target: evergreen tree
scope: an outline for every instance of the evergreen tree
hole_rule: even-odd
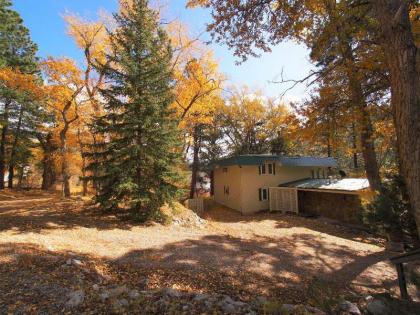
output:
[[[9,183],[13,182],[13,167],[18,164],[16,160],[18,156],[16,149],[20,144],[22,137],[22,129],[31,119],[25,121],[25,118],[31,116],[27,113],[38,109],[29,98],[17,91],[0,82],[0,189],[4,189],[4,179],[7,162],[9,164],[9,172],[12,171],[10,178]],[[17,73],[34,74],[37,72],[37,60],[35,55],[37,51],[37,46],[31,41],[28,29],[23,25],[23,21],[18,13],[11,9],[11,1],[7,0],[0,0],[0,69],[9,68]],[[7,151],[11,152],[8,158]],[[11,144],[9,139],[14,139]],[[26,156],[28,152],[24,154]]]
[[[180,192],[178,184],[181,178],[176,169],[180,161],[180,140],[177,131],[177,123],[170,108],[173,98],[172,91],[173,83],[170,64],[171,50],[167,35],[159,25],[157,13],[148,7],[148,0],[135,0],[129,5],[124,5],[120,13],[115,15],[118,27],[111,37],[113,53],[107,57],[109,61],[103,70],[109,87],[100,91],[106,102],[104,115],[96,119],[94,126],[95,130],[104,139],[103,143],[93,146],[87,156],[92,161],[88,167],[89,170],[97,169],[99,174],[93,178],[99,185],[97,200],[105,210],[113,210],[128,212],[136,220],[156,219],[161,206],[177,197]]]
[[[12,4],[10,0],[0,0],[0,68],[9,67],[20,70],[25,73],[33,73],[37,71],[36,56],[37,48],[36,44],[31,41],[28,29],[23,24],[23,22],[19,14],[15,11],[11,9]]]

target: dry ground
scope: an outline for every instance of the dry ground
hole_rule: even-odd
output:
[[[0,313],[52,313],[61,311],[67,293],[82,287],[87,293],[87,300],[84,304],[83,312],[106,312],[106,306],[88,295],[94,283],[126,285],[142,289],[172,287],[180,290],[225,293],[238,299],[247,300],[260,296],[277,298],[286,303],[312,303],[323,294],[360,293],[395,290],[396,276],[394,269],[386,260],[394,254],[384,250],[379,240],[371,238],[368,234],[353,231],[324,221],[277,214],[261,214],[245,217],[226,209],[214,208],[206,213],[207,224],[199,227],[164,226],[160,225],[140,226],[120,221],[112,216],[103,217],[79,200],[61,200],[57,195],[35,191],[23,193],[0,192]],[[66,261],[71,257],[76,257],[83,263],[79,266],[67,266]]]

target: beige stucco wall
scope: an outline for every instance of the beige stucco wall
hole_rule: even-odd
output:
[[[221,167],[214,170],[214,200],[219,203],[231,208],[239,211],[245,214],[251,214],[263,210],[269,209],[269,201],[259,201],[259,188],[264,188],[275,187],[281,184],[311,177],[311,170],[315,170],[315,176],[319,168],[311,167],[283,167],[277,163],[276,168],[276,175],[270,174],[259,175],[258,166],[244,166],[240,167],[237,165],[228,167],[228,173],[223,173]],[[224,195],[224,186],[229,186],[229,195]],[[325,169],[325,175],[328,169]]]
[[[239,166],[235,165],[227,167],[228,171],[227,173],[223,173],[222,168],[218,168],[214,170],[214,200],[219,203],[228,207],[236,210],[241,211],[241,170],[242,170]],[[229,186],[229,195],[224,195],[224,186]]]

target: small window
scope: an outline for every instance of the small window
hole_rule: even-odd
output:
[[[228,196],[229,196],[229,186],[223,186],[223,193]]]
[[[311,178],[314,179],[315,177],[315,171],[313,170],[311,170]]]
[[[227,169],[226,167],[222,169],[223,174],[224,173],[227,173],[228,171],[228,167]]]
[[[259,196],[259,201],[262,201],[269,200],[269,190],[266,188],[261,188],[258,190]]]
[[[225,195],[229,195],[229,186],[224,186],[224,193]]]
[[[322,170],[322,175],[324,179],[326,178],[325,171],[325,169]]]
[[[267,163],[259,165],[258,169],[259,175],[271,174],[275,175],[275,163]]]

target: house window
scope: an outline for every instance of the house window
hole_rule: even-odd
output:
[[[265,163],[259,166],[259,175],[271,174],[275,175],[275,163]]]
[[[258,191],[259,197],[259,201],[262,201],[269,200],[269,190],[266,188],[260,188]]]
[[[223,174],[224,173],[227,173],[228,172],[228,168],[226,167],[222,169]]]
[[[224,195],[229,195],[229,186],[224,186]]]
[[[314,179],[315,177],[315,171],[313,170],[311,170],[311,178]]]

